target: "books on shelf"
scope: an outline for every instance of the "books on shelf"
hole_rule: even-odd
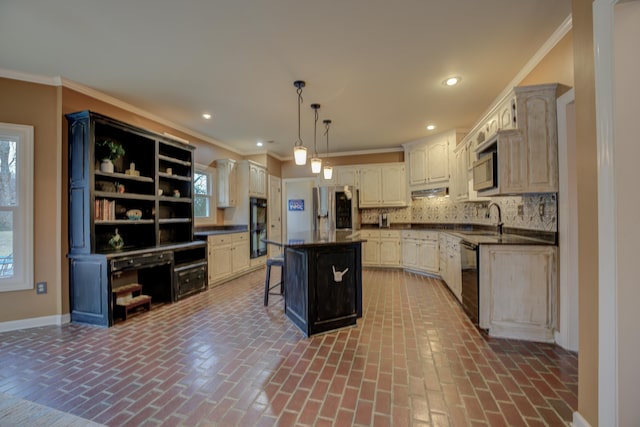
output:
[[[103,199],[96,199],[94,209],[94,219],[98,221],[108,221],[116,219],[115,214],[115,201],[111,200]]]

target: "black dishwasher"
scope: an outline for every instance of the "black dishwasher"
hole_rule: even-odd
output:
[[[463,308],[473,323],[478,325],[479,319],[479,276],[478,272],[479,258],[478,245],[463,240],[460,243],[462,278],[462,287],[461,292]]]

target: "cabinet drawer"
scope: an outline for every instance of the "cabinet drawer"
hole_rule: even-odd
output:
[[[431,240],[436,241],[440,238],[438,232],[433,231],[417,230],[402,230],[402,237],[405,238],[415,239],[422,240]]]
[[[199,264],[195,266],[185,267],[174,270],[174,282],[176,299],[180,299],[191,294],[205,289],[207,282],[207,269],[205,264]]]
[[[380,236],[380,231],[378,230],[361,230],[360,233],[360,237],[364,239],[372,239],[379,238]]]
[[[221,245],[228,244],[232,242],[232,238],[233,234],[223,234],[219,235],[212,235],[208,236],[208,244],[211,245],[217,245],[215,246]]]
[[[244,241],[248,241],[249,239],[249,234],[248,232],[245,232],[241,233],[235,233],[231,234],[231,240],[234,242]]]
[[[173,260],[173,252],[161,252],[159,253],[153,253],[114,259],[111,260],[111,271],[113,272],[130,269],[136,269],[171,263]]]
[[[398,240],[401,236],[401,231],[397,230],[381,230],[380,233],[380,237],[383,238],[398,238]]]

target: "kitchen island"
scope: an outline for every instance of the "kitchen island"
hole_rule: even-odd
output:
[[[363,240],[347,231],[312,232],[289,233],[281,239],[264,239],[266,243],[278,245],[284,248],[284,266],[283,277],[285,285],[285,315],[307,336],[325,332],[344,327],[356,325],[356,319],[362,316],[362,279],[361,246]]]

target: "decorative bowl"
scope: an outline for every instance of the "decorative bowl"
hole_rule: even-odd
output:
[[[141,210],[137,209],[131,209],[126,212],[126,215],[129,220],[137,220],[141,219],[142,215],[142,214]]]

